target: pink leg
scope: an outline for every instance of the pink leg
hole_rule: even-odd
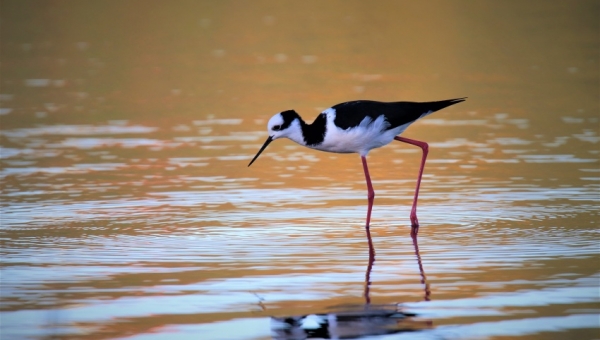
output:
[[[421,181],[424,168],[428,151],[428,144],[425,142],[410,139],[402,137],[396,136],[395,139],[399,141],[418,146],[422,149],[423,153],[418,178],[417,184],[414,197],[412,208],[410,216],[411,222],[413,227],[417,227],[419,226],[416,212],[417,208],[417,203],[420,186]],[[416,234],[417,230],[412,230]]]
[[[371,182],[371,181],[368,169],[366,158],[365,156],[361,156],[362,161],[366,180],[368,191],[368,207],[366,221],[366,228],[369,228],[370,224],[370,218],[374,199],[375,195]]]
[[[365,282],[365,286],[364,295],[366,304],[369,305],[370,301],[369,288],[371,283],[370,280],[370,276],[373,264],[375,260],[375,253],[370,232],[370,217],[375,194],[372,185],[369,173],[366,158],[367,157],[361,156],[362,161],[368,190],[368,207],[366,221],[366,226],[365,228],[368,242],[369,250],[369,261],[366,273]]]

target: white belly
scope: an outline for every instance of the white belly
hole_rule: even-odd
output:
[[[382,116],[374,121],[367,117],[356,127],[345,130],[336,127],[333,123],[335,115],[328,115],[328,128],[323,143],[313,146],[314,149],[325,151],[340,153],[358,153],[364,156],[372,149],[389,144],[393,139],[407,128],[409,124],[392,129],[386,130],[389,125]]]

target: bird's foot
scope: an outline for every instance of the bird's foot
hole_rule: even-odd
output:
[[[419,225],[416,213],[412,213],[410,216],[411,224],[413,228],[418,228],[419,226]]]
[[[416,214],[416,212],[412,212],[410,216],[411,222],[411,235],[413,238],[417,236],[419,228],[419,225],[418,220]]]

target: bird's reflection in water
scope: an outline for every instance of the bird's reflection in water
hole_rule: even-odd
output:
[[[272,316],[271,321],[274,340],[294,340],[318,338],[327,339],[346,339],[414,331],[430,328],[432,324],[427,320],[416,320],[417,314],[405,312],[399,304],[371,304],[370,293],[369,289],[371,284],[370,277],[375,260],[375,251],[372,241],[368,226],[366,230],[369,247],[369,260],[365,276],[364,305],[347,305],[332,307],[328,313],[293,316],[277,318]],[[424,292],[424,300],[430,301],[430,290],[423,267],[418,247],[417,228],[413,228],[411,234]]]
[[[413,227],[411,231],[411,237],[413,242],[414,250],[418,265],[421,277],[421,284],[423,285],[424,293],[424,301],[430,301],[430,296],[431,294],[429,284],[426,277],[422,262],[418,245],[418,240],[417,235],[418,231],[418,227]]]

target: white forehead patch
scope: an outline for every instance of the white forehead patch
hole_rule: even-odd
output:
[[[269,120],[268,125],[268,129],[270,129],[274,126],[278,125],[282,125],[284,122],[284,120],[281,114],[282,113],[277,113]]]

